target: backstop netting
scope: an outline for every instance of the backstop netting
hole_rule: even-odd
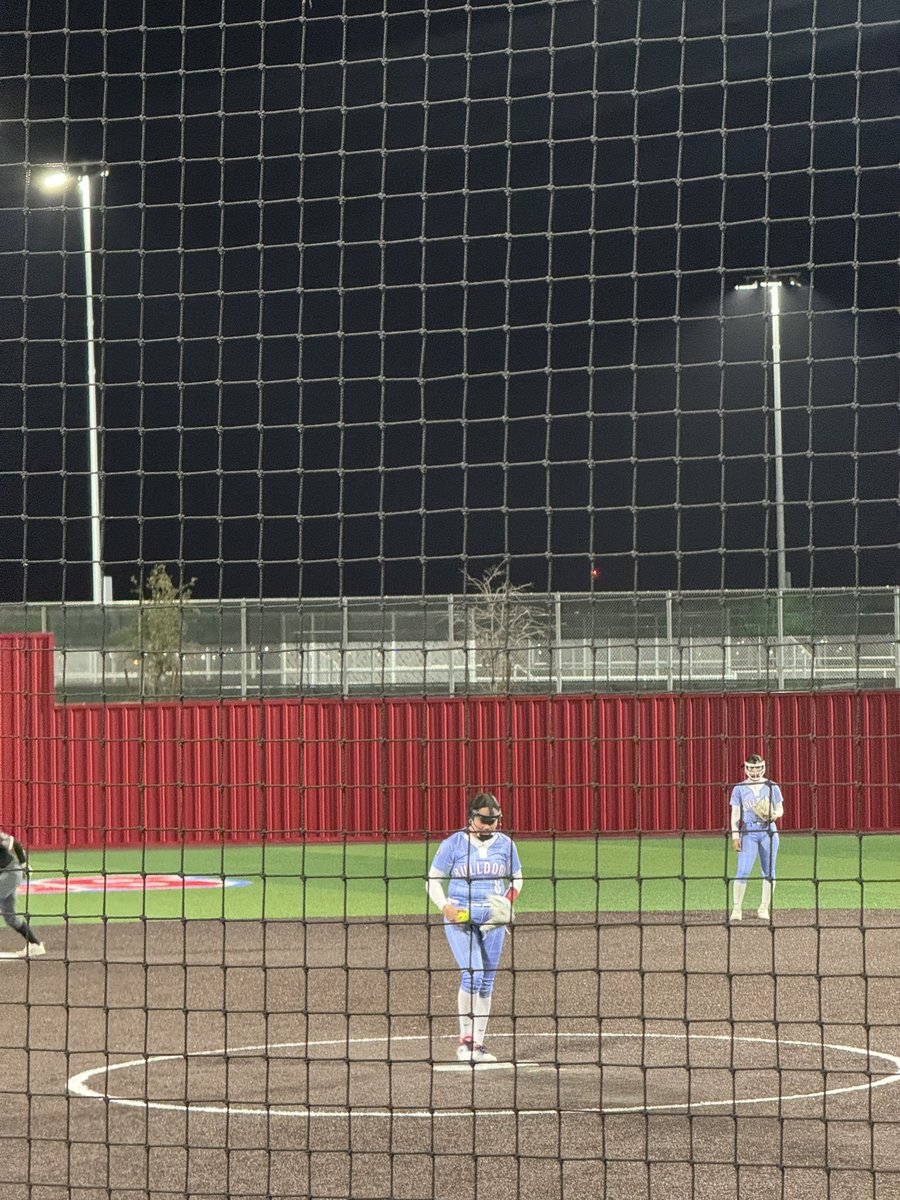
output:
[[[767,1197],[883,1200],[899,1190],[900,672],[896,7],[887,0],[544,0],[540,2],[7,0],[0,10],[0,845],[3,1200],[392,1198]]]

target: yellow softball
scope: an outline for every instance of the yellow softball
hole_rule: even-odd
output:
[[[468,910],[464,909],[459,912],[457,919],[457,923],[467,923],[470,919],[470,914]]]

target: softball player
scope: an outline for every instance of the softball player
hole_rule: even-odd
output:
[[[498,829],[503,814],[496,797],[489,793],[480,793],[470,805],[468,826],[443,841],[435,854],[426,883],[428,895],[444,916],[444,928],[450,948],[461,971],[458,1005],[460,1037],[456,1055],[460,1061],[474,1064],[497,1061],[484,1045],[497,969],[509,925],[514,921],[512,905],[522,889],[523,880],[518,852],[512,840]],[[442,881],[448,877],[450,881],[446,896]]]
[[[783,816],[784,801],[779,786],[765,777],[766,763],[759,754],[749,756],[744,764],[746,780],[733,788],[730,800],[732,842],[738,856],[736,873],[733,885],[733,902],[730,921],[740,921],[747,880],[758,855],[762,876],[762,895],[757,914],[760,919],[768,921],[775,884],[775,869],[780,837],[775,823]]]
[[[25,946],[15,953],[15,957],[37,957],[45,954],[45,948],[32,929],[26,917],[16,913],[16,895],[27,868],[27,857],[23,846],[10,834],[0,831],[0,912],[7,925],[19,932],[25,940]]]

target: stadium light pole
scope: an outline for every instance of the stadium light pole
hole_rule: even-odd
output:
[[[781,313],[780,294],[782,287],[800,286],[800,280],[792,275],[761,275],[749,277],[736,286],[736,290],[763,290],[767,315],[771,318],[772,328],[773,400],[776,525],[777,567],[777,586],[778,592],[776,608],[777,623],[779,687],[783,685],[782,649],[784,640],[783,615],[784,592],[789,585],[789,577],[786,567],[785,507],[783,454],[780,317]]]
[[[766,309],[772,324],[773,402],[775,478],[777,565],[777,586],[781,592],[789,586],[786,565],[785,519],[782,416],[780,305],[780,292],[782,287],[800,286],[800,280],[791,275],[777,276],[764,275],[749,278],[736,286],[736,290],[763,290],[766,298]]]
[[[92,206],[92,177],[108,175],[108,170],[99,167],[91,169],[83,168],[73,173],[61,168],[47,170],[39,178],[40,187],[47,192],[66,191],[73,183],[77,186],[80,198],[85,291],[85,307],[89,490],[90,514],[91,591],[92,603],[99,605],[111,600],[111,579],[103,574],[100,481],[100,470],[96,355],[94,317],[91,216]]]

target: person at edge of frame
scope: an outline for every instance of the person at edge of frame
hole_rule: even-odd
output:
[[[431,865],[425,887],[431,900],[443,914],[445,935],[462,976],[457,999],[460,1034],[456,1058],[471,1065],[495,1062],[497,1057],[486,1048],[485,1041],[496,974],[508,927],[513,920],[512,904],[523,890],[523,876],[517,848],[511,838],[498,830],[502,819],[501,807],[493,793],[478,793],[469,807],[467,826],[441,842]],[[448,895],[444,893],[443,880],[449,876]]]
[[[733,898],[730,921],[734,922],[742,920],[743,901],[749,876],[758,856],[762,877],[762,893],[757,915],[761,920],[769,920],[776,878],[776,862],[780,841],[776,823],[783,816],[784,802],[779,786],[766,777],[766,762],[760,754],[752,754],[746,759],[744,766],[746,779],[732,788],[730,803],[732,844],[738,856],[733,888]]]
[[[31,927],[27,917],[16,912],[16,894],[28,868],[26,852],[21,843],[11,834],[0,831],[0,912],[6,924],[18,932],[25,940],[25,945],[11,956],[25,958],[45,955],[45,947]]]

